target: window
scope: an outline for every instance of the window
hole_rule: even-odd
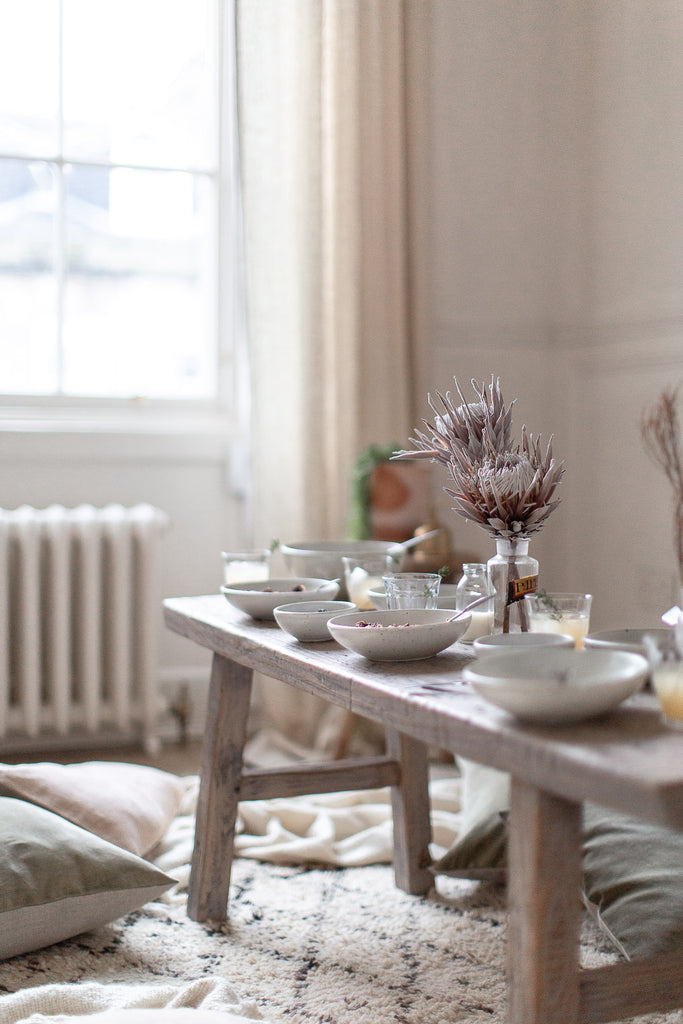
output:
[[[218,246],[219,200],[220,47],[219,0],[0,0],[0,394],[68,398],[213,400],[217,395],[219,355]]]

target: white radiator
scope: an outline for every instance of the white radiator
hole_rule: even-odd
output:
[[[49,749],[141,739],[149,751],[157,748],[158,688],[157,640],[160,611],[157,578],[160,539],[168,520],[163,512],[146,503],[128,508],[114,504],[99,508],[87,505],[70,508],[55,505],[41,510],[28,507],[0,511],[0,749]]]

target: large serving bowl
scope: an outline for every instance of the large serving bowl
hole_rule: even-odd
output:
[[[282,629],[301,642],[314,642],[331,641],[332,638],[327,626],[328,621],[333,617],[345,612],[357,610],[353,602],[345,601],[329,601],[307,600],[277,606],[274,610],[274,619]]]
[[[221,592],[230,604],[254,618],[270,620],[274,619],[274,609],[279,605],[315,599],[323,601],[332,600],[337,596],[339,587],[337,581],[324,578],[300,577],[290,577],[242,582],[233,586],[221,585]]]
[[[328,621],[328,629],[333,638],[344,647],[372,661],[404,661],[421,660],[434,656],[452,645],[465,633],[470,621],[469,614],[456,621],[448,621],[454,612],[446,610],[407,609],[403,610],[362,611],[338,615]],[[360,622],[368,623],[363,627]]]
[[[341,559],[345,556],[359,558],[371,554],[387,554],[398,547],[394,543],[374,540],[355,541],[351,540],[331,541],[315,541],[311,540],[280,545],[280,550],[288,569],[295,575],[317,577],[329,579],[340,578],[339,596],[344,599],[348,599],[344,578],[344,566]],[[396,551],[398,560],[396,568],[400,566],[401,548]]]
[[[585,647],[594,649],[625,650],[645,655],[648,651],[643,639],[647,636],[651,637],[656,644],[671,637],[673,629],[665,627],[654,627],[649,629],[632,628],[594,632],[587,635],[584,640]]]
[[[464,676],[482,697],[522,720],[550,724],[570,723],[597,716],[611,710],[641,687],[648,674],[648,663],[642,655],[633,652],[605,650],[577,650],[560,646],[482,655],[464,669]]]
[[[512,650],[558,647],[574,648],[575,644],[573,637],[564,634],[538,633],[527,632],[523,632],[492,634],[477,638],[473,642],[473,647],[476,653],[480,655],[498,653],[506,653]]]

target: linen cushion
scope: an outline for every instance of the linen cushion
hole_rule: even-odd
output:
[[[140,856],[147,854],[160,839],[177,813],[188,785],[187,780],[152,767],[114,762],[88,762],[63,765],[52,763],[21,764],[17,765],[0,764],[0,796],[16,797],[36,804],[61,816],[104,839]]]
[[[583,882],[585,898],[597,909],[596,918],[610,940],[616,939],[618,948],[630,957],[643,957],[666,951],[683,951],[683,832],[662,828],[586,803],[583,814]],[[463,827],[455,844],[432,868],[434,873],[465,877],[504,877],[507,865],[507,811],[509,804],[509,777],[504,773],[463,761]]]
[[[461,777],[461,821],[457,840],[451,847],[432,867],[434,873],[477,879],[503,880],[506,874],[507,858],[507,820],[510,787],[508,774],[461,758],[456,758]]]
[[[38,949],[107,923],[155,898],[174,884],[174,880],[149,863],[44,809],[22,800],[0,796],[0,960]]]

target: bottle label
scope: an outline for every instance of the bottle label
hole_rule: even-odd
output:
[[[509,582],[508,587],[508,604],[512,604],[523,599],[526,594],[532,594],[537,590],[538,582],[538,574],[529,576],[517,578]]]

